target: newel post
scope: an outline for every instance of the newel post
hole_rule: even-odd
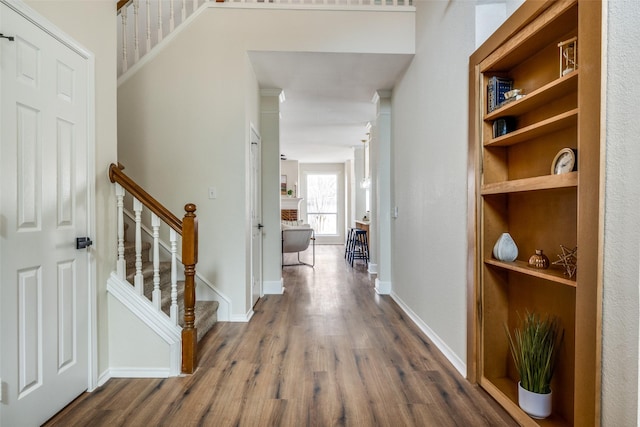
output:
[[[184,265],[185,282],[184,283],[184,326],[182,330],[182,372],[190,374],[194,372],[197,364],[197,337],[195,325],[195,267],[197,263],[198,239],[197,219],[195,214],[196,206],[192,203],[185,205],[185,215],[182,222],[182,261]]]

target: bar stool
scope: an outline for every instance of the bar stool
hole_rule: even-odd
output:
[[[367,265],[369,260],[368,247],[368,243],[367,234],[366,230],[364,230],[357,228],[352,228],[350,231],[350,237],[349,241],[348,254],[347,254],[349,263],[353,266],[354,260],[363,259]]]
[[[356,228],[349,228],[348,233],[345,245],[345,250],[344,257],[345,259],[349,259],[351,251],[352,251],[353,237]]]

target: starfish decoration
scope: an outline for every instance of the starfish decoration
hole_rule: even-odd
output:
[[[562,265],[565,270],[564,274],[571,278],[575,275],[577,267],[577,247],[572,248],[574,249],[569,249],[563,245],[560,245],[562,253],[557,255],[559,259],[551,264],[556,265]]]

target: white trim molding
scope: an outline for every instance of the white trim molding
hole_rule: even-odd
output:
[[[393,292],[391,294],[392,298],[416,325],[423,332],[443,354],[460,374],[465,378],[467,369],[465,362],[457,356],[441,338],[414,312],[402,300],[398,295]]]
[[[182,328],[172,323],[169,317],[157,311],[149,300],[137,294],[131,284],[118,278],[117,274],[113,272],[107,282],[107,292],[113,296],[124,306],[128,309],[151,330],[170,346],[170,365],[167,376],[176,376],[181,374],[181,338]],[[113,374],[114,369],[110,368]]]
[[[136,367],[124,368],[121,367],[117,368],[109,368],[109,374],[111,378],[167,378],[172,376],[170,370],[165,368],[146,368]]]
[[[265,295],[282,295],[285,290],[282,277],[279,281],[263,281],[263,290]]]
[[[390,295],[392,290],[392,283],[388,281],[382,281],[378,279],[380,278],[376,278],[375,281],[375,292],[380,295]]]
[[[368,270],[367,270],[370,275],[378,274],[378,264],[376,263],[368,263]]]
[[[245,323],[250,321],[254,314],[254,312],[251,308],[246,314],[235,314],[230,316],[230,322],[238,322]]]

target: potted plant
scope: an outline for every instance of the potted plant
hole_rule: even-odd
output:
[[[293,190],[289,189],[287,192],[288,197],[293,197]]]
[[[555,316],[548,315],[544,318],[538,314],[527,312],[524,319],[520,318],[520,323],[514,331],[513,336],[505,325],[507,335],[512,356],[520,378],[518,385],[518,393],[519,405],[530,417],[540,419],[545,418],[551,414],[551,400],[552,394],[550,386],[555,367],[558,352],[564,337],[564,331],[561,327],[559,319]]]

